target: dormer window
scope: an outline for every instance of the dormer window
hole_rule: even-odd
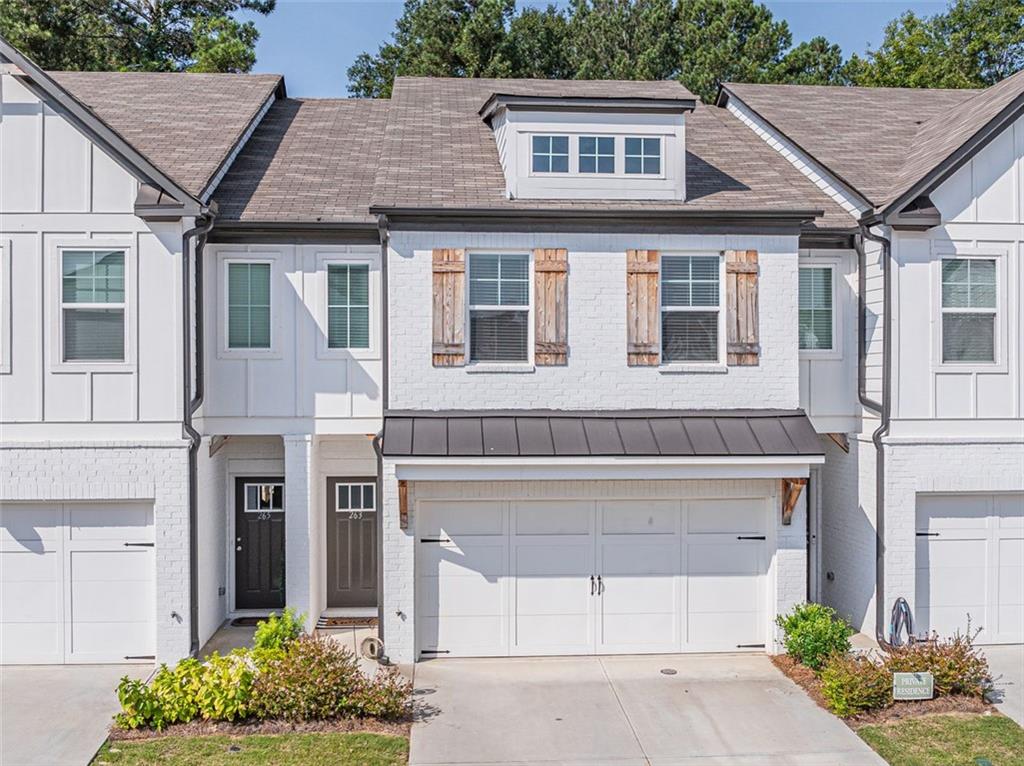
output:
[[[615,170],[615,138],[610,136],[580,136],[579,141],[579,173],[590,173],[613,174]]]
[[[657,137],[626,137],[625,142],[625,172],[628,174],[661,175],[661,139]]]
[[[565,135],[534,135],[532,142],[532,167],[534,173],[569,173],[569,137]]]

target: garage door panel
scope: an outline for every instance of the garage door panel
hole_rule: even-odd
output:
[[[490,577],[504,576],[507,568],[507,554],[504,545],[499,541],[494,543],[468,543],[459,547],[434,544],[422,544],[419,550],[419,571],[422,575],[446,577],[471,576],[478,574]]]
[[[454,615],[440,619],[435,616],[425,616],[420,618],[420,643],[425,651],[442,649],[446,652],[445,656],[501,656],[507,654],[506,623],[503,617],[495,615],[483,616],[462,616]]]
[[[69,661],[80,663],[99,661],[114,661],[155,655],[155,637],[152,623],[145,621],[122,621],[101,623],[76,621],[72,626],[69,657]]]
[[[45,581],[58,582],[61,578],[61,558],[58,551],[35,552],[22,549],[0,550],[0,582],[6,583],[15,582]]]
[[[9,622],[5,621],[0,624],[0,664],[59,664],[65,662],[61,641],[63,621]]]
[[[487,614],[500,615],[504,609],[504,586],[494,578],[481,575],[470,575],[443,579],[432,577],[420,577],[417,587],[418,599],[418,608],[424,615],[439,616],[455,615],[461,616]]]
[[[59,543],[63,537],[63,506],[50,506],[39,504],[18,504],[3,502],[0,506],[0,550],[16,550],[21,549],[39,552],[56,548],[51,543]]]
[[[1024,605],[1020,604],[1011,604],[1001,603],[998,610],[998,618],[999,634],[1008,637],[1006,642],[1012,642],[1019,643],[1019,641],[1014,641],[1013,636],[1024,636]]]
[[[153,511],[151,506],[130,504],[102,504],[84,503],[69,506],[68,514],[69,538],[74,541],[116,541],[122,543],[126,541],[149,541],[153,539]]]
[[[747,576],[761,574],[763,569],[760,553],[760,547],[755,542],[739,541],[734,540],[708,544],[688,544],[687,549],[687,572],[692,575],[726,575]]]
[[[514,533],[521,536],[589,535],[592,522],[592,504],[583,502],[561,501],[516,503],[513,507]]]
[[[761,583],[759,579],[746,576],[708,575],[688,577],[687,584],[688,605],[690,612],[713,612],[724,609],[757,611],[761,602]]]
[[[517,542],[514,549],[515,563],[514,573],[518,578],[530,577],[588,576],[595,573],[592,546],[588,543],[580,544],[575,541],[562,546],[526,544]]]
[[[918,568],[926,570],[930,567],[935,570],[984,569],[987,553],[987,543],[986,539],[942,538],[926,538],[918,537]]]
[[[606,537],[601,547],[601,572],[606,578],[618,575],[643,576],[654,575],[675,575],[679,569],[679,544],[674,540],[659,544],[642,544],[631,541],[623,542],[608,542]]]
[[[676,616],[671,612],[636,614],[610,614],[606,613],[602,616],[600,651],[607,652],[623,651],[630,652],[641,652],[647,649],[661,651],[671,651],[676,648]]]
[[[755,648],[742,646],[746,644],[758,646],[765,643],[761,614],[746,612],[721,612],[711,613],[691,611],[688,618],[687,629],[687,648],[692,651],[733,651],[740,648]]]
[[[152,604],[147,597],[152,591],[152,583],[147,581],[106,582],[102,581],[77,581],[72,583],[72,618],[78,622],[148,621],[152,610]]]
[[[126,581],[141,581],[151,583],[154,578],[153,558],[148,549],[122,550],[110,551],[99,550],[89,551],[74,550],[70,552],[70,573],[73,582],[101,582],[105,583]]]
[[[690,534],[759,534],[763,532],[765,524],[764,500],[755,499],[694,500],[688,503],[687,530]]]
[[[928,530],[933,531],[960,529],[984,529],[991,509],[991,495],[964,495],[928,496],[917,504],[917,520],[919,530],[926,526]]]
[[[527,615],[555,615],[575,611],[586,613],[590,593],[587,579],[580,577],[559,577],[555,576],[541,577],[519,576],[515,579],[515,614],[520,617]]]
[[[564,613],[560,614],[544,614],[516,615],[514,652],[529,654],[564,654],[593,653],[592,624],[591,618],[585,613]]]
[[[0,594],[2,594],[2,622],[59,622],[62,613],[61,598],[62,585],[59,579],[54,581],[36,580],[0,581]]]
[[[504,515],[503,504],[490,501],[461,501],[440,503],[431,501],[422,503],[420,507],[421,516],[417,521],[417,530],[421,537],[431,537],[446,536],[452,539],[465,535],[473,536],[484,535],[504,535]]]
[[[679,503],[674,501],[619,501],[599,504],[600,521],[599,530],[603,535],[628,535],[675,534],[678,530],[680,509]]]

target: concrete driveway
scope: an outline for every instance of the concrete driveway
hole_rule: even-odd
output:
[[[1024,727],[1024,644],[988,646],[982,648],[982,652],[989,661],[990,670],[994,679],[994,694],[990,696],[1003,714],[1013,719]]]
[[[0,765],[5,766],[84,766],[89,763],[104,740],[113,715],[119,707],[115,692],[118,680],[126,674],[134,678],[147,678],[152,672],[152,667],[144,665],[65,665],[61,666],[0,666]]]
[[[776,670],[765,655],[673,655],[669,656],[478,660],[432,660],[415,666],[415,685],[419,716],[412,730],[410,765],[445,764],[613,764],[617,766],[753,766],[831,764],[836,766],[885,765],[844,723],[817,707],[799,688]]]

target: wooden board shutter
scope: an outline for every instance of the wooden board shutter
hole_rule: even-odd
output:
[[[655,250],[628,250],[626,254],[627,304],[627,365],[632,366],[658,366],[660,358],[660,322],[658,301],[659,253]]]
[[[465,274],[466,270],[465,251],[461,249],[434,249],[432,254],[433,294],[433,313],[432,356],[434,366],[443,367],[463,366],[465,362]]]
[[[727,364],[731,366],[755,366],[759,364],[759,334],[758,277],[759,271],[757,250],[735,251],[725,251],[727,314],[726,318],[727,334]]]
[[[535,335],[535,364],[539,366],[567,365],[568,346],[567,339],[567,274],[568,270],[567,249],[534,249]]]

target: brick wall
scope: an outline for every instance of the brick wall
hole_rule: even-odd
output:
[[[187,481],[188,476],[187,449],[183,442],[145,444],[65,442],[61,443],[5,444],[0,450],[0,463],[4,467],[0,484],[0,499],[12,501],[152,500],[154,507],[155,555],[157,591],[156,599],[157,661],[175,662],[189,653],[189,549]]]

